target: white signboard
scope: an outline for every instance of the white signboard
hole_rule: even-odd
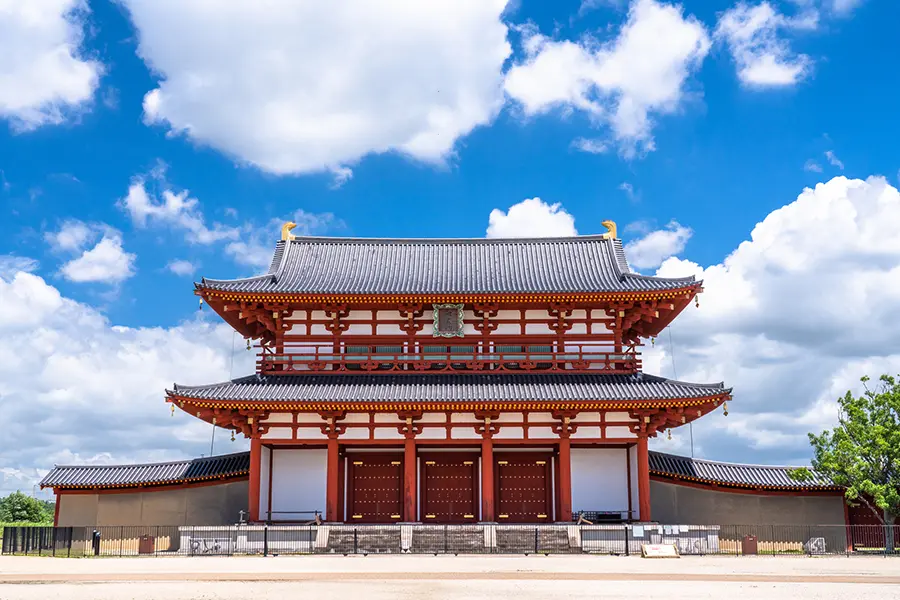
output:
[[[641,549],[641,555],[645,558],[680,558],[678,550],[675,544],[642,544]]]

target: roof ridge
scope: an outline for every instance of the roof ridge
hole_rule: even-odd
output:
[[[291,243],[315,242],[320,243],[357,243],[361,244],[382,243],[431,243],[435,244],[448,243],[479,243],[490,244],[540,242],[572,242],[611,241],[605,234],[584,234],[586,235],[558,236],[502,237],[498,238],[478,237],[411,237],[407,238],[401,237],[352,237],[330,236],[313,236],[299,235],[292,238]]]
[[[667,457],[680,460],[684,460],[692,462],[699,462],[708,464],[723,465],[739,467],[760,468],[777,469],[782,470],[804,468],[811,468],[810,465],[795,466],[789,465],[767,465],[751,463],[739,463],[724,461],[719,461],[708,459],[691,457],[656,451],[650,451],[651,454],[655,454],[662,457]]]
[[[87,469],[107,469],[128,467],[131,468],[164,466],[180,464],[188,464],[198,462],[203,462],[211,460],[235,457],[248,453],[246,452],[233,453],[210,456],[205,456],[176,460],[159,462],[139,463],[124,463],[108,465],[54,465],[54,469],[74,468]]]

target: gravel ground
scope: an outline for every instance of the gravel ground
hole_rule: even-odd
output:
[[[351,557],[310,556],[302,557],[242,557],[91,559],[68,559],[0,557],[0,600],[39,599],[93,600],[114,599],[216,600],[253,598],[258,600],[300,597],[319,599],[486,599],[544,600],[556,599],[660,597],[669,600],[733,597],[742,600],[770,600],[859,599],[874,600],[900,598],[900,560],[881,557],[782,557],[688,557],[670,560],[652,560],[633,557],[579,556],[522,557],[518,556],[385,556]]]

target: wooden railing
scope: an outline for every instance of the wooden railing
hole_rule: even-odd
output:
[[[640,369],[641,363],[637,350],[631,347],[620,353],[598,350],[596,346],[577,344],[567,344],[565,350],[557,352],[545,347],[525,346],[519,351],[480,351],[472,346],[441,351],[427,345],[410,352],[401,348],[372,346],[368,347],[350,346],[344,351],[335,353],[333,345],[323,346],[315,345],[290,347],[281,352],[264,346],[256,364],[260,373],[276,375],[281,374],[287,375],[301,372],[332,373],[364,372],[371,373],[414,373],[452,371],[482,372],[487,371],[522,372],[570,372],[599,371],[612,374],[632,373]]]

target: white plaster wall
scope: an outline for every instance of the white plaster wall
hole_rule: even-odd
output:
[[[595,423],[600,421],[600,412],[581,412],[576,415],[576,417],[571,421],[575,423],[586,422],[595,422]]]
[[[492,421],[496,423],[523,422],[523,414],[518,412],[512,413],[501,413],[498,418]]]
[[[532,439],[555,439],[559,437],[556,433],[554,433],[551,427],[529,427],[529,438]]]
[[[311,511],[318,510],[324,514],[326,499],[327,449],[278,449],[273,452],[272,485],[272,513],[290,511]],[[311,514],[294,513],[292,514],[273,514],[273,520],[300,519],[305,520],[313,518]]]
[[[324,420],[319,414],[313,413],[299,413],[297,417],[297,423],[312,423],[321,424]]]
[[[264,423],[292,423],[292,418],[293,418],[291,413],[275,413],[270,415],[267,419],[265,419]]]
[[[446,439],[446,429],[442,428],[434,427],[427,427],[422,429],[422,432],[416,437],[422,439]]]
[[[405,333],[401,328],[399,324],[385,324],[381,323],[376,325],[376,331],[378,335],[404,335]]]
[[[327,436],[323,433],[319,427],[297,427],[297,440],[322,439],[327,439]]]
[[[426,423],[446,423],[446,413],[424,413],[421,419],[418,419],[417,422]]]
[[[311,318],[314,320],[323,320],[328,318],[328,317],[324,311],[320,311],[314,310],[313,312],[312,310]]]
[[[369,413],[346,413],[345,418],[337,422],[350,424],[348,423],[358,424],[362,423],[366,424],[369,423]]]
[[[286,332],[297,335],[306,335],[308,330],[308,329],[305,323],[289,323],[289,328]]]
[[[634,519],[638,518],[639,501],[638,482],[638,472],[637,449],[637,444],[629,446],[628,450],[629,456],[629,463],[631,474],[631,490],[630,488],[632,507],[632,515]]]
[[[349,323],[347,329],[345,333],[349,335],[372,335],[372,325],[368,323]]]
[[[524,427],[508,426],[504,426],[493,436],[498,439],[524,439]]]
[[[293,439],[293,433],[292,428],[288,427],[272,427],[264,434],[262,439],[266,440],[287,439]]]
[[[399,432],[396,426],[392,427],[376,427],[374,431],[374,439],[392,439],[394,440],[405,439],[403,435],[399,433]]]
[[[626,511],[628,506],[628,492],[626,462],[626,450],[619,448],[571,448],[572,506],[573,511]]]
[[[630,438],[632,439],[638,437],[630,431],[628,427],[624,426],[613,426],[606,428],[606,437],[619,439],[626,438]]]
[[[601,437],[601,428],[598,426],[579,426],[578,428],[570,437],[574,439],[583,439],[588,438],[597,439]]]
[[[355,320],[364,320],[371,321],[372,317],[372,311],[368,310],[351,310],[347,316],[346,320],[350,321]]]
[[[482,436],[474,430],[474,427],[454,427],[451,431],[451,439],[482,439]]]
[[[526,323],[525,329],[527,334],[544,334],[551,335],[556,333],[550,328],[548,324],[540,323]]]
[[[265,518],[264,513],[268,510],[269,504],[269,478],[271,455],[271,449],[263,445],[261,449],[260,466],[260,487],[259,491],[260,499],[259,504],[260,518]]]
[[[375,413],[374,418],[375,423],[399,423],[403,421],[397,414],[391,413]]]
[[[341,439],[352,439],[356,440],[365,439],[369,439],[370,435],[370,428],[354,427],[352,428],[347,428],[345,432],[341,435]]]
[[[500,323],[496,329],[495,334],[500,335],[519,335],[521,332],[521,327],[519,324],[511,323]],[[516,313],[514,317],[511,317],[518,319],[520,316]],[[513,343],[508,345],[514,345]]]
[[[521,316],[520,311],[516,310],[499,310],[495,318],[503,320],[519,320]]]
[[[632,422],[633,420],[627,412],[607,412],[606,415],[606,422]]]

